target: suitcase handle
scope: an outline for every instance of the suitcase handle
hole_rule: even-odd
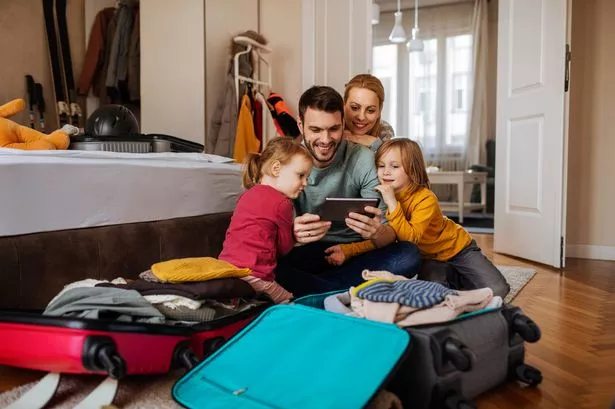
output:
[[[470,350],[460,341],[451,337],[450,337],[445,340],[443,345],[444,349],[444,353],[445,359],[449,361],[459,370],[465,372],[471,370],[472,366],[472,355]]]

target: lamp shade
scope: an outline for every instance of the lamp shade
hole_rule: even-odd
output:
[[[407,36],[402,24],[402,12],[399,11],[394,14],[395,18],[395,23],[392,31],[389,37],[389,40],[394,43],[403,43],[407,41]]]
[[[424,41],[418,38],[417,39],[419,30],[418,28],[413,28],[412,31],[412,36],[410,40],[407,44],[407,49],[408,47],[409,52],[420,52],[424,51]]]

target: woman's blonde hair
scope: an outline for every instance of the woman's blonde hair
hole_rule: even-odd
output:
[[[418,143],[408,138],[395,138],[384,141],[377,151],[375,157],[376,167],[385,154],[394,149],[398,149],[401,157],[402,166],[410,180],[412,193],[422,187],[430,189],[430,185],[422,151]]]
[[[300,154],[312,163],[313,158],[307,149],[293,138],[284,136],[278,137],[269,141],[261,153],[253,153],[249,154],[244,163],[243,174],[243,187],[248,189],[259,183],[272,164],[277,161],[284,165],[288,164],[296,154]]]
[[[381,120],[382,110],[385,98],[385,91],[382,82],[376,77],[370,74],[359,74],[355,76],[346,84],[344,94],[344,104],[347,102],[351,88],[363,88],[372,91],[376,94],[379,101],[379,115],[375,125],[368,133],[369,135],[379,137],[381,130]]]

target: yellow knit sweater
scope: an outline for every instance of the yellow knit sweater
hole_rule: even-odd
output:
[[[390,226],[395,230],[398,241],[406,241],[416,244],[423,257],[440,261],[448,261],[462,250],[469,245],[472,239],[470,235],[464,228],[452,221],[442,214],[436,195],[430,190],[426,188],[422,188],[411,194],[409,188],[395,195],[399,203],[392,212],[388,211],[386,215]],[[347,259],[375,248],[370,240],[360,242],[341,244],[342,249]]]

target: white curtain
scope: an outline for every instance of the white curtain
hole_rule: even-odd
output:
[[[482,164],[486,163],[485,156],[485,144],[488,138],[487,95],[488,45],[488,0],[475,0],[473,18],[473,78],[472,83],[469,89],[472,90],[468,126],[465,161],[468,167],[474,164]]]

